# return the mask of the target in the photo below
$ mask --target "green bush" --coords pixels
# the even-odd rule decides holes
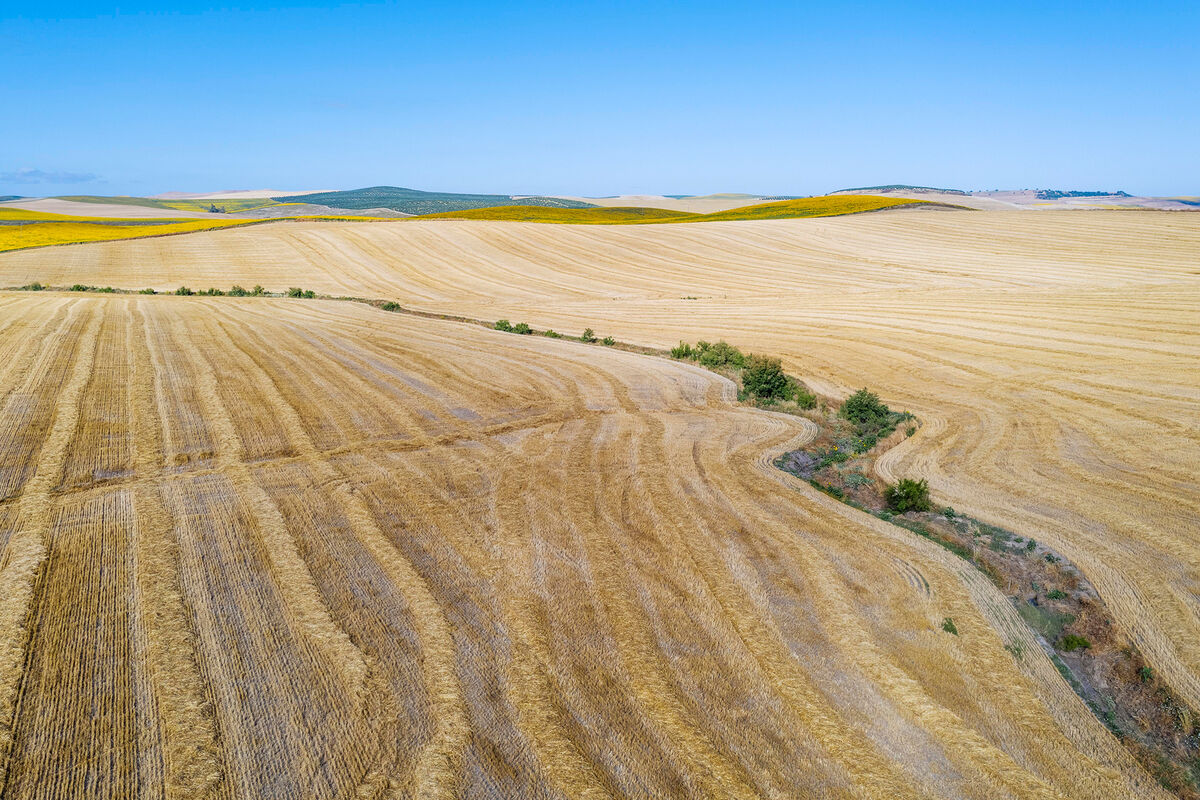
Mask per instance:
[[[777,399],[785,397],[791,384],[783,371],[780,359],[755,355],[751,355],[747,360],[741,376],[743,385],[747,392],[757,397],[767,399]]]
[[[265,288],[260,285],[255,285],[251,291],[251,294],[255,296],[263,296],[266,292]]]
[[[98,292],[103,293],[115,293],[116,290],[113,287],[110,286],[97,289]]]
[[[1148,666],[1144,666],[1139,669],[1139,676],[1142,682],[1146,683],[1152,680],[1154,673],[1152,668]]]
[[[948,506],[943,509],[942,514],[948,519],[953,519],[957,516],[955,510],[951,507]]]
[[[931,508],[926,479],[915,480],[903,478],[896,484],[888,488],[885,497],[889,507],[899,513],[904,513],[910,511],[927,511]]]
[[[155,295],[157,291],[152,288],[144,288],[137,293],[144,295]]]
[[[1072,652],[1077,649],[1086,649],[1091,647],[1090,641],[1085,637],[1074,634],[1065,634],[1062,638],[1060,648],[1066,652]]]
[[[602,344],[606,346],[612,346],[616,344],[616,340],[611,336],[605,336],[601,341]]]
[[[80,284],[76,283],[69,287],[69,291],[78,292],[84,292],[89,291],[92,287],[85,285]]]
[[[679,345],[671,349],[670,356],[675,359],[686,359],[690,360],[695,358],[696,354],[690,344],[681,341]]]
[[[287,297],[292,298],[299,298],[303,296],[303,290],[298,287],[290,287],[287,291]]]
[[[238,285],[234,285],[231,289],[228,294],[235,297],[245,297],[248,293],[246,289]]]
[[[945,617],[942,626],[942,630],[957,636],[960,634],[952,618]]]
[[[746,363],[746,356],[735,347],[722,340],[714,344],[703,341],[698,342],[696,352],[699,363],[704,366],[711,369],[723,367],[743,368]]]
[[[221,290],[214,288],[210,288],[207,290],[203,290],[199,292],[200,295],[205,296],[224,296],[225,293]]]
[[[1066,593],[1059,589],[1054,589],[1047,593],[1047,598],[1054,600],[1064,599],[1067,597]]]
[[[804,409],[811,409],[816,407],[817,401],[817,396],[805,386],[798,382],[793,383],[793,398],[798,405]]]
[[[399,304],[391,301],[387,301],[380,306],[382,310],[390,312],[397,312],[402,310],[402,306]]]
[[[526,323],[522,322],[512,326],[512,332],[523,335],[528,335],[533,333],[532,328]]]
[[[849,397],[842,405],[838,412],[840,416],[854,423],[861,428],[870,427],[882,427],[887,424],[891,410],[882,403],[877,395],[863,388]]]
[[[175,290],[174,294],[180,296],[190,296],[195,294],[195,292],[186,286],[182,286]]]
[[[586,343],[593,343],[597,341],[597,338],[594,333],[593,329],[587,327],[583,332],[581,336],[581,340]]]
[[[307,299],[311,299],[315,298],[315,290],[306,290],[302,292],[302,297]]]
[[[562,335],[558,333],[551,329],[549,329],[543,332],[543,336],[550,338],[562,338]]]
[[[512,332],[513,328],[512,324],[506,319],[499,319],[494,325],[495,330],[507,332]]]
[[[21,287],[22,290],[29,291],[41,291],[48,288],[38,282],[34,282]]]

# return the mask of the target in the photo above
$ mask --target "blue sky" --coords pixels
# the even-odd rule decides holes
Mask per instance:
[[[0,194],[150,194],[172,190],[348,188],[384,184],[448,191],[591,194],[749,192],[808,195],[850,186],[897,183],[973,188],[1123,189],[1136,194],[1200,194],[1200,3],[1196,2],[789,2],[563,2],[352,4],[285,2],[272,6],[247,0],[226,8],[168,3],[5,3],[0,9],[0,49],[7,67],[0,94]]]

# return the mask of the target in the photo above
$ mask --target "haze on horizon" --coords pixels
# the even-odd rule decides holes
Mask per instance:
[[[1023,2],[1005,4],[763,3],[750,8],[717,3],[624,3],[564,9],[547,2],[402,5],[379,3],[331,7],[303,2],[196,11],[178,3],[123,3],[119,11],[93,2],[67,2],[46,10],[11,6],[0,12],[0,45],[21,73],[0,91],[7,112],[0,122],[0,195],[126,194],[266,188],[296,190],[390,184],[430,190],[537,194],[710,193],[814,194],[852,186],[903,183],[971,189],[1101,189],[1160,196],[1200,194],[1200,160],[1188,132],[1200,126],[1200,89],[1185,74],[1200,53],[1200,6],[1183,1],[1146,5],[1063,3],[1051,8]]]

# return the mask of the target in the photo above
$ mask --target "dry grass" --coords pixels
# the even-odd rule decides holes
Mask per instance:
[[[0,293],[0,729],[3,797],[85,796],[250,797],[950,797],[1154,797],[1157,790],[1030,644],[1019,663],[1003,647],[1024,635],[1006,599],[946,552],[805,489],[769,466],[770,456],[812,435],[804,421],[731,406],[732,385],[692,366],[602,348],[378,312],[365,306],[315,301]],[[945,617],[955,619],[959,637],[940,631]]]

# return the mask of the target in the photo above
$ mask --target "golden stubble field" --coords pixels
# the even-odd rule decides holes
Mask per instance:
[[[726,380],[688,365],[591,346],[519,336],[326,301],[0,293],[0,751],[5,797],[854,797],[1154,797],[1161,793],[1061,680],[998,591],[964,562],[923,540],[815,494],[769,465],[770,456],[812,435],[803,420],[736,407]],[[947,615],[956,621],[959,637],[940,630]],[[1004,648],[1024,644],[1021,660]]]
[[[56,248],[0,255],[0,284],[98,282],[131,287],[262,285],[278,290],[295,284],[325,292],[392,299],[414,308],[489,319],[506,318],[576,334],[586,326],[622,340],[666,347],[681,339],[718,338],[776,355],[819,390],[836,395],[865,384],[923,419],[922,431],[882,459],[884,477],[924,475],[940,502],[1053,545],[1081,566],[1104,596],[1118,622],[1193,707],[1200,704],[1200,366],[1200,214],[1127,211],[999,212],[896,211],[831,219],[620,227],[446,221],[379,225],[293,223],[143,241]]]

